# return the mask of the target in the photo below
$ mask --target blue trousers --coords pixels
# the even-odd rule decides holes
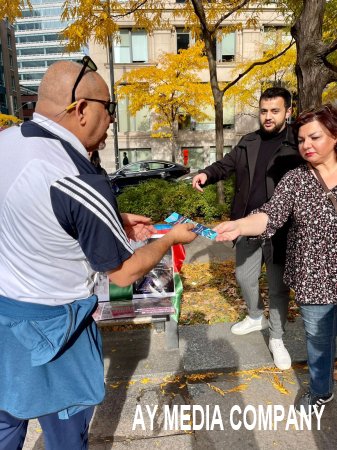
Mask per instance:
[[[308,363],[310,378],[310,390],[314,395],[325,396],[332,393],[334,381],[333,377],[334,363],[336,347],[337,315],[337,305],[301,305],[300,308],[306,334],[306,339]]]
[[[49,414],[38,418],[43,431],[46,450],[84,450],[88,449],[88,430],[90,421],[94,411],[94,407],[90,407],[72,416],[68,419],[62,420],[58,418],[58,413]],[[0,450],[22,450],[27,431],[28,420],[17,419],[4,411],[0,411]]]

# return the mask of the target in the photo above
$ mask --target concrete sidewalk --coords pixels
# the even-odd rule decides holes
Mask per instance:
[[[288,325],[286,341],[294,363],[293,369],[282,372],[274,368],[267,346],[267,334],[263,331],[240,337],[230,334],[230,324],[202,325],[180,327],[180,350],[165,350],[164,335],[155,333],[151,328],[120,332],[103,331],[107,393],[105,402],[97,407],[90,431],[90,450],[129,449],[233,449],[287,449],[312,450],[316,449],[327,450],[336,448],[337,434],[336,424],[337,414],[334,403],[327,405],[320,424],[322,430],[317,430],[317,420],[313,419],[310,432],[305,425],[303,430],[296,430],[293,424],[287,431],[287,416],[299,390],[306,389],[308,376],[305,366],[301,364],[305,359],[304,337],[301,320]],[[258,423],[252,431],[243,426],[238,430],[233,429],[234,425],[243,420],[237,408],[244,410],[248,404],[251,409],[260,405],[266,410],[268,405],[284,405],[286,418],[277,424],[273,419],[269,424],[270,430],[258,430]],[[209,424],[205,423],[201,430],[183,430],[184,424],[178,423],[177,429],[166,420],[168,411],[174,410],[174,405],[198,405],[205,415],[210,414]],[[43,441],[38,421],[30,422],[28,437],[24,449],[43,450]],[[220,410],[223,431],[218,423],[211,430],[213,413]],[[152,428],[146,408],[157,408]],[[135,419],[143,413],[145,430],[140,422],[132,430]],[[234,424],[229,421],[234,410]],[[250,415],[248,425],[252,423],[254,415]]]
[[[180,349],[166,350],[164,333],[157,333],[152,329],[138,329],[122,332],[103,331],[107,394],[104,403],[97,406],[90,430],[90,450],[155,449],[181,450],[198,449],[225,449],[244,450],[248,449],[307,450],[331,450],[337,447],[337,413],[334,402],[327,405],[320,422],[313,418],[308,431],[308,424],[286,420],[297,395],[307,389],[308,375],[304,362],[306,358],[303,327],[300,318],[296,322],[288,324],[285,343],[293,359],[293,368],[283,372],[275,368],[267,346],[268,332],[257,332],[244,336],[234,336],[230,331],[231,324],[201,325],[179,327]],[[194,248],[187,248],[187,262],[205,262],[211,259],[223,259],[224,248],[222,244],[214,243],[211,248],[201,238],[194,241]],[[38,422],[30,421],[29,431],[24,450],[40,450],[44,449],[42,434]],[[266,422],[258,421],[260,413],[281,411],[283,406],[285,417],[281,422],[274,415]],[[189,409],[195,411],[193,430],[190,419],[183,420]],[[226,258],[234,258],[233,249],[226,247]],[[179,412],[176,424],[171,411]],[[149,417],[148,412],[153,413],[153,422]],[[254,416],[257,421],[254,427]],[[250,409],[246,419],[245,414]]]

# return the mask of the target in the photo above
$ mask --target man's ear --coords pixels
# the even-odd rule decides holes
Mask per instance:
[[[286,119],[287,119],[291,116],[292,112],[292,107],[289,107],[286,111]]]
[[[76,108],[76,115],[81,125],[85,125],[86,124],[87,116],[86,118],[87,113],[87,109],[88,103],[84,99],[80,99],[77,103]]]

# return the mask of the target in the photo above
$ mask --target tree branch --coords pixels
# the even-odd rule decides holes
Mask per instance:
[[[201,1],[197,0],[191,0],[192,5],[195,13],[199,20],[199,21],[204,34],[205,31],[207,31],[207,21],[204,8]]]
[[[251,71],[254,67],[264,65],[276,59],[284,54],[294,45],[295,41],[292,39],[290,43],[286,48],[276,55],[273,56],[263,61],[257,61],[252,64],[242,73],[240,74],[232,81],[227,85],[225,87],[222,91],[223,93],[227,91],[228,89],[234,85],[242,78]]]
[[[127,11],[123,14],[112,14],[110,10],[110,3],[108,8],[109,12],[109,15],[115,19],[125,17],[133,13],[139,9],[146,4],[148,0],[143,0],[138,3],[131,9]]]
[[[232,9],[227,13],[220,17],[218,21],[214,24],[213,29],[214,32],[217,28],[219,28],[222,22],[233,14],[237,11],[244,7],[245,5],[249,3],[250,0],[243,0],[239,5]]]
[[[324,57],[328,56],[331,53],[336,50],[337,50],[337,39],[336,39],[328,45],[326,45],[324,51],[320,54]]]
[[[334,81],[337,81],[337,66],[336,66],[328,61],[325,56],[323,59],[322,57],[323,62],[326,68],[327,67],[332,73],[333,71],[332,78],[334,78]]]

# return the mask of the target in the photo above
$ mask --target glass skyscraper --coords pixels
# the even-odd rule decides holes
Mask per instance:
[[[60,32],[69,24],[66,21],[62,22],[60,18],[62,10],[63,1],[51,0],[30,0],[34,10],[24,9],[22,18],[17,19],[15,26],[15,33],[18,65],[20,85],[37,92],[37,90],[43,75],[49,66],[53,63],[60,60],[80,60],[85,52],[84,47],[81,51],[74,53],[65,52],[66,41],[61,37]]]

